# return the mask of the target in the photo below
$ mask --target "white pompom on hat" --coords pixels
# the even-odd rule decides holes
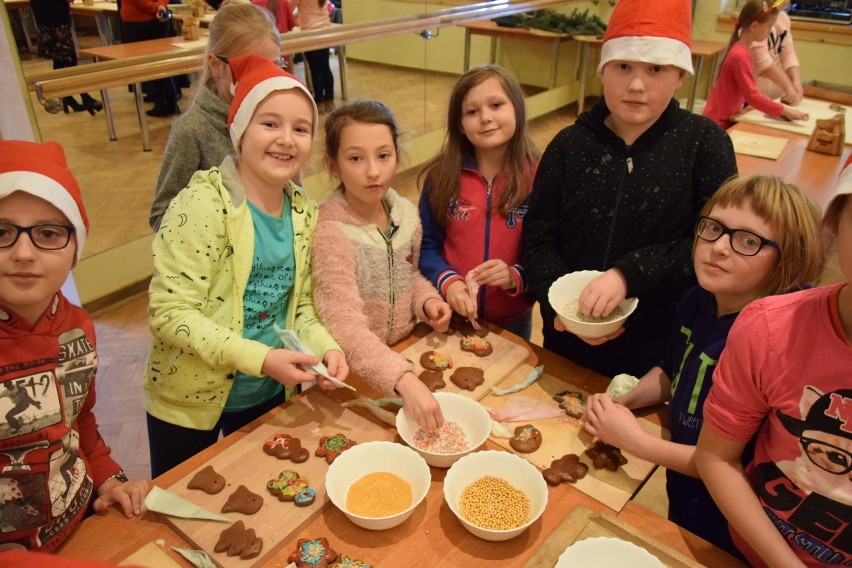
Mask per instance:
[[[605,64],[613,60],[642,62],[661,65],[672,65],[684,70],[690,75],[694,75],[691,52],[691,40],[692,8],[690,0],[619,0],[611,15],[603,41],[600,63],[597,70],[600,76]]]
[[[234,96],[230,106],[228,121],[230,136],[235,149],[239,151],[241,139],[257,107],[267,96],[276,91],[295,89],[302,91],[311,103],[313,110],[312,135],[316,133],[318,121],[318,112],[317,107],[309,91],[299,79],[282,69],[266,58],[253,54],[229,58],[229,64],[235,85]]]
[[[851,153],[843,167],[836,186],[834,194],[832,199],[842,195],[852,194],[852,155]]]
[[[45,200],[61,211],[75,228],[76,240],[76,256],[75,261],[79,261],[86,240],[89,224],[79,185],[69,169],[63,148],[56,142],[37,143],[19,140],[0,140],[0,198],[4,198],[17,191],[25,192]]]

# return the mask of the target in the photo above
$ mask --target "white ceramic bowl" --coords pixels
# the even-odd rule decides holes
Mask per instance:
[[[510,452],[504,451],[480,451],[461,458],[449,469],[444,481],[444,494],[445,500],[452,511],[466,529],[477,537],[491,541],[500,541],[507,540],[519,535],[541,516],[547,504],[548,496],[547,485],[541,472],[526,460]],[[529,498],[531,507],[529,520],[521,526],[507,530],[489,530],[473,524],[461,517],[459,506],[459,500],[464,488],[486,475],[493,475],[504,479],[514,487],[524,492]]]
[[[565,275],[556,280],[550,287],[548,295],[549,302],[567,331],[581,337],[592,338],[602,337],[616,331],[632,313],[638,305],[638,298],[628,298],[622,301],[619,306],[623,313],[622,317],[605,322],[597,323],[589,323],[569,318],[562,313],[564,306],[577,298],[588,283],[603,273],[599,271],[577,271]]]
[[[382,530],[394,527],[404,522],[424,499],[430,487],[431,477],[429,467],[419,455],[403,445],[391,442],[378,441],[359,444],[340,454],[329,467],[326,476],[326,491],[333,504],[337,507],[354,523],[363,528],[373,530]],[[365,517],[354,514],[346,510],[347,495],[351,486],[366,475],[379,472],[385,472],[395,474],[410,484],[412,492],[412,504],[405,510],[395,515],[384,517]]]
[[[405,413],[405,406],[398,412],[396,420],[396,427],[401,438],[431,466],[445,468],[449,467],[462,457],[469,454],[481,446],[489,436],[491,425],[491,420],[485,408],[477,402],[459,394],[436,392],[435,396],[441,408],[445,421],[452,421],[458,424],[464,431],[468,438],[469,446],[467,450],[451,454],[441,454],[429,452],[416,447],[413,441],[415,435],[420,429],[419,425]]]

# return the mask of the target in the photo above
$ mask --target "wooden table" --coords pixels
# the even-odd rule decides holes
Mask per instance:
[[[795,185],[824,209],[831,197],[839,174],[852,149],[847,144],[839,157],[807,151],[808,137],[796,133],[740,122],[730,128],[728,132],[745,132],[783,138],[788,140],[778,160],[773,160],[740,154],[736,154],[738,169],[741,174],[758,174],[775,175]]]
[[[549,83],[549,90],[556,86],[558,64],[560,45],[564,42],[573,40],[570,34],[563,34],[523,28],[513,28],[498,26],[494,21],[479,21],[460,25],[465,31],[464,58],[464,72],[470,68],[470,39],[472,35],[483,35],[491,38],[490,63],[496,63],[496,47],[498,38],[506,38],[536,41],[542,41],[551,43],[551,69]]]
[[[264,566],[285,566],[287,554],[294,549],[297,539],[326,536],[339,551],[374,562],[380,558],[380,565],[400,568],[443,565],[472,567],[498,565],[506,567],[523,566],[575,507],[580,505],[592,511],[616,513],[591,497],[568,485],[549,489],[548,505],[542,517],[520,536],[505,542],[490,542],[478,539],[465,530],[444,502],[442,483],[447,470],[431,468],[432,484],[424,503],[419,506],[412,518],[396,528],[378,532],[367,531],[352,524],[329,501],[319,507],[310,520],[304,522],[288,536],[288,543]],[[62,556],[83,557],[117,563],[148,543],[158,539],[164,539],[169,556],[179,558],[168,546],[188,546],[157,514],[150,513],[128,520],[113,507],[107,514],[86,519],[58,552]],[[631,506],[623,508],[622,519],[699,562],[712,566],[741,566],[729,556],[641,506]],[[291,401],[156,479],[155,484],[163,488],[171,486],[279,413],[286,413]],[[558,376],[588,392],[601,392],[608,383],[606,379],[534,345],[533,352],[551,375]],[[665,414],[662,406],[641,413],[650,420],[660,421]],[[361,394],[373,397],[377,394],[357,378],[352,377]],[[350,392],[342,389],[328,394],[329,399],[344,400],[351,397]],[[412,344],[417,338],[411,338],[398,346],[400,350]],[[486,449],[501,450],[499,446],[489,441]],[[505,337],[519,339],[504,332]]]
[[[93,5],[86,5],[79,1],[74,2],[70,6],[71,14],[92,17],[95,19],[98,32],[103,45],[108,46],[114,44],[114,38],[112,30],[112,24],[120,26],[118,7],[117,3],[113,0],[96,0]]]

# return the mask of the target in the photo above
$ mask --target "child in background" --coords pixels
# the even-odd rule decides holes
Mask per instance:
[[[78,184],[67,167],[64,152],[59,144],[0,140],[0,413],[4,418],[0,425],[0,493],[3,497],[0,544],[11,543],[48,552],[62,544],[91,507],[98,513],[117,503],[128,518],[139,515],[150,485],[144,480],[129,481],[100,436],[92,409],[95,404],[95,377],[98,363],[94,325],[87,311],[70,303],[59,290],[80,258],[89,227]]]
[[[271,12],[275,20],[275,25],[280,34],[286,33],[293,29],[296,25],[295,17],[291,6],[289,0],[252,0],[253,4],[263,7]]]
[[[801,101],[804,95],[800,71],[800,64],[795,51],[790,19],[785,10],[785,5],[789,6],[788,0],[781,0],[774,5],[779,9],[775,23],[771,26],[769,34],[765,41],[755,41],[750,48],[754,71],[757,78],[757,86],[761,93],[772,99],[780,97],[783,103],[794,105]]]
[[[226,436],[284,401],[298,384],[316,379],[301,368],[323,360],[331,375],[343,381],[349,372],[340,348],[315,315],[309,253],[318,213],[315,202],[291,180],[308,160],[317,120],[316,106],[305,88],[297,79],[260,55],[233,57],[229,65],[237,83],[228,121],[237,157],[227,156],[220,167],[197,173],[169,207],[153,243],[154,271],[149,293],[149,316],[153,341],[145,381],[145,399],[153,476],[160,474],[216,442],[221,430]],[[293,329],[317,357],[281,348],[273,323],[284,329]],[[322,389],[335,388],[331,382],[321,376],[317,382]]]
[[[323,322],[343,348],[351,368],[386,393],[397,392],[403,398],[407,411],[424,429],[431,430],[441,426],[443,419],[436,399],[415,373],[414,364],[388,346],[408,337],[418,319],[441,331],[446,331],[452,310],[418,270],[422,232],[416,208],[391,187],[399,162],[398,129],[390,109],[379,101],[357,101],[338,108],[327,117],[325,124],[326,164],[330,173],[341,181],[339,187],[320,207],[320,217],[312,247],[316,308]]]
[[[750,302],[762,297],[801,289],[819,276],[822,264],[819,230],[820,213],[817,207],[795,187],[773,177],[749,176],[730,180],[718,190],[703,208],[696,226],[693,248],[693,265],[699,283],[681,298],[666,353],[660,363],[645,374],[633,390],[613,400],[603,393],[589,396],[584,417],[585,429],[593,435],[637,457],[666,467],[669,519],[717,546],[735,553],[727,528],[727,523],[698,476],[694,463],[694,449],[701,429],[703,404],[712,383],[715,366],[726,343],[729,330],[740,311]],[[671,441],[666,441],[644,430],[629,410],[654,405],[669,401]]]
[[[709,197],[737,171],[732,144],[727,135],[709,120],[679,108],[673,95],[692,68],[690,51],[691,5],[688,0],[620,0],[613,11],[603,44],[600,69],[604,97],[552,140],[542,159],[524,226],[523,257],[531,288],[540,303],[544,327],[544,347],[609,377],[622,373],[640,376],[662,359],[678,299],[694,282],[691,253],[695,219]],[[585,315],[606,316],[626,297],[639,297],[638,307],[623,327],[601,341],[587,340],[565,332],[547,298],[550,285],[564,274],[581,270],[604,271],[584,289],[579,302]]]
[[[280,60],[280,37],[268,12],[251,4],[228,4],[219,10],[210,25],[203,69],[194,101],[188,111],[175,122],[169,135],[150,213],[149,224],[156,232],[171,200],[186,186],[196,171],[208,170],[221,164],[226,156],[235,152],[228,130],[229,105],[232,99],[232,77],[228,63],[229,59],[241,55],[256,54],[275,62]]]
[[[732,117],[740,112],[746,103],[769,116],[790,120],[808,120],[808,114],[768,98],[758,91],[754,78],[752,59],[750,48],[756,42],[766,42],[771,28],[778,16],[778,9],[762,0],[749,0],[741,10],[717,79],[710,92],[703,114],[713,120],[721,127],[726,129],[733,125]]]
[[[802,566],[849,565],[852,561],[852,543],[848,537],[852,513],[852,346],[852,292],[848,284],[852,271],[852,159],[842,172],[834,197],[823,218],[824,233],[836,242],[839,267],[848,282],[758,301],[745,308],[731,330],[728,345],[719,362],[704,409],[705,419],[695,455],[696,466],[710,493],[730,523],[735,543],[753,566]],[[744,469],[740,460],[747,443],[756,435],[754,458]]]
[[[421,176],[423,183],[419,206],[424,235],[420,269],[458,314],[469,319],[483,318],[528,340],[531,333],[531,301],[526,294],[526,282],[520,260],[521,231],[539,153],[531,139],[527,123],[523,92],[517,80],[497,64],[472,68],[460,77],[451,95],[448,112],[447,135],[441,152],[425,166]],[[466,277],[480,287],[475,303],[470,295]]]
[[[320,113],[325,114],[335,109],[334,96],[334,78],[330,67],[328,47],[306,52],[305,54],[310,72],[311,81],[315,99]],[[297,11],[297,19],[301,30],[309,30],[318,29],[330,26],[330,5],[327,0],[293,0],[292,5]]]

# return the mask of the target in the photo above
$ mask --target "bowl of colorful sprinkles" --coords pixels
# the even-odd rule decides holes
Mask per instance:
[[[479,448],[489,436],[491,422],[487,411],[477,402],[458,394],[436,392],[435,397],[439,404],[444,418],[444,425],[437,430],[430,432],[421,429],[417,423],[405,413],[405,407],[397,414],[396,425],[400,437],[431,466],[445,468],[449,467],[459,459]]]
[[[365,529],[382,530],[394,527],[404,522],[424,499],[430,486],[431,478],[429,467],[417,453],[402,445],[390,442],[377,441],[359,444],[342,453],[329,467],[326,477],[326,492],[333,504],[339,509],[355,524]]]
[[[448,471],[444,481],[444,497],[449,507],[465,528],[477,537],[491,541],[507,540],[519,535],[540,517],[546,507],[548,496],[547,485],[540,471],[528,461],[512,453],[503,451],[481,451],[464,457],[456,462]]]
[[[611,334],[621,327],[638,305],[638,298],[628,298],[620,302],[609,315],[599,317],[587,316],[580,311],[579,304],[579,296],[587,284],[604,273],[598,271],[586,270],[569,273],[554,281],[548,292],[548,299],[551,306],[555,311],[560,321],[567,331],[580,337],[591,338],[598,338]]]

